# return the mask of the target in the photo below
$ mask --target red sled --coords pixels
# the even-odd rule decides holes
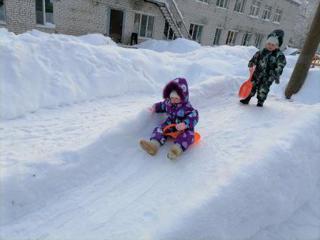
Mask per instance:
[[[252,81],[251,81],[253,76],[254,70],[252,71],[250,71],[250,75],[249,79],[244,82],[241,86],[239,90],[239,94],[238,92],[239,98],[244,99],[248,97],[250,95],[253,85]]]
[[[167,125],[167,126],[163,128],[163,132],[165,136],[168,136],[174,139],[176,139],[179,135],[183,133],[185,131],[179,131],[175,129],[177,128],[175,128],[177,124],[171,124]],[[194,135],[194,144],[196,144],[200,141],[201,137],[199,133],[197,132],[195,132]],[[172,130],[174,131],[171,131]]]

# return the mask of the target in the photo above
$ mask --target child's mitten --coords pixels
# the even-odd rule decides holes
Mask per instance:
[[[153,106],[148,108],[148,111],[152,113],[155,113],[155,105],[153,105]]]
[[[184,123],[180,123],[176,125],[176,129],[179,131],[182,131],[186,129],[186,124]]]

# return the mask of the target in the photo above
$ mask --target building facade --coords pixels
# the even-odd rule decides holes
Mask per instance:
[[[284,45],[291,44],[296,21],[296,17],[299,11],[299,3],[295,1],[279,0],[266,0],[262,1],[256,0],[182,0],[176,0],[181,10],[187,25],[194,24],[200,26],[202,33],[200,42],[205,45],[219,45],[223,44],[236,45],[253,45],[259,47],[265,40],[267,36],[272,30],[280,28],[286,32]],[[196,15],[194,12],[196,8]]]
[[[313,18],[318,5],[320,4],[320,0],[309,0],[307,1],[303,1],[300,7],[299,13],[297,17],[297,24],[295,25],[294,38],[294,43],[293,45],[301,49],[303,45],[307,34],[310,29]]]
[[[115,41],[128,44],[137,37],[139,41],[150,39],[173,39],[177,37],[184,37],[192,39],[204,45],[252,45],[260,47],[270,32],[275,29],[280,28],[286,32],[284,45],[291,44],[298,13],[301,4],[296,0],[173,0],[70,0],[0,0],[0,27],[5,27],[9,30],[18,34],[32,29],[36,29],[47,32],[77,35],[92,33],[100,33],[112,37]]]

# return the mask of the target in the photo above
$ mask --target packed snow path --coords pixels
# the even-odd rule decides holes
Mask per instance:
[[[15,35],[0,28],[0,109],[1,156],[0,161],[1,180],[0,193],[0,240],[18,240],[115,239],[233,240],[239,239],[266,240],[319,239],[320,233],[320,91],[320,69],[311,69],[301,92],[295,96],[293,102],[283,99],[283,92],[297,58],[293,56],[287,56],[288,63],[285,69],[279,86],[273,86],[264,108],[256,108],[254,98],[249,106],[240,105],[236,96],[239,85],[248,77],[247,62],[257,49],[253,47],[202,47],[197,43],[181,39],[172,42],[162,41],[150,41],[142,44],[138,50],[118,48],[111,40],[100,35],[91,35],[79,37],[41,33],[37,31]],[[176,77],[186,77],[190,83],[191,102],[200,112],[200,121],[197,127],[203,139],[175,162],[169,161],[166,156],[170,143],[163,147],[156,157],[150,157],[138,147],[139,138],[148,138],[152,130],[161,120],[162,116],[149,113],[146,109],[161,98],[161,90],[166,83]]]
[[[301,143],[313,140],[299,136],[300,132],[295,133],[297,128],[308,130],[319,121],[319,108],[303,106],[274,98],[269,98],[268,105],[263,109],[258,109],[254,105],[240,106],[235,97],[227,94],[217,97],[211,96],[205,100],[195,101],[201,113],[201,119],[198,128],[203,138],[200,144],[194,147],[175,163],[165,158],[168,148],[164,147],[156,157],[148,157],[138,146],[138,139],[149,135],[157,117],[148,117],[148,113],[143,113],[126,124],[117,126],[119,119],[110,117],[109,111],[118,116],[134,116],[138,108],[146,108],[156,98],[142,97],[138,100],[119,103],[118,113],[112,106],[116,102],[102,100],[75,107],[58,110],[48,114],[44,111],[36,114],[39,118],[30,122],[28,127],[29,133],[20,139],[38,135],[37,142],[46,142],[49,138],[53,148],[59,149],[62,147],[52,144],[57,141],[56,134],[68,149],[74,143],[83,142],[83,135],[91,134],[93,140],[97,135],[91,132],[95,129],[110,130],[94,144],[84,150],[62,154],[59,163],[51,163],[70,170],[63,170],[45,186],[49,189],[39,189],[44,173],[42,167],[33,168],[28,178],[32,179],[31,189],[24,185],[24,195],[14,197],[13,209],[26,208],[25,216],[18,216],[2,226],[1,235],[3,239],[227,239],[231,236],[241,239],[268,239],[273,230],[280,240],[279,228],[284,221],[288,221],[296,231],[292,236],[299,231],[299,221],[294,214],[316,196],[318,186],[313,184],[312,171],[319,169],[318,165],[308,165],[298,154],[301,150]],[[302,182],[299,176],[304,176],[311,185],[301,195],[301,189],[292,190]],[[312,152],[311,159],[319,156],[319,149],[310,146],[311,149],[304,149],[302,153]],[[33,141],[25,143],[23,152],[32,154]],[[19,134],[13,134],[12,138],[3,142],[18,142]],[[21,120],[14,120],[4,127],[8,129]],[[310,234],[317,234],[319,225],[314,225]],[[319,209],[308,209],[318,217],[320,213]],[[42,134],[41,131],[52,128],[54,133]],[[28,202],[28,194],[37,195],[32,201]],[[295,199],[292,206],[287,206],[289,199]],[[289,138],[301,138],[299,144]],[[68,134],[68,129],[73,129],[73,133]],[[41,147],[50,147],[50,142]],[[73,121],[66,121],[72,115]],[[297,121],[288,121],[296,117]],[[58,132],[65,132],[61,137]],[[90,117],[85,119],[86,112]],[[51,117],[51,121],[44,120]]]
[[[21,163],[28,164],[39,162],[51,155],[60,152],[80,149],[90,143],[102,133],[106,130],[116,126],[122,120],[120,116],[130,117],[131,116],[145,107],[145,102],[151,97],[131,96],[124,99],[112,98],[97,100],[71,106],[66,106],[55,109],[44,109],[32,114],[27,114],[25,118],[16,119],[11,121],[3,121],[0,128],[1,136],[0,141],[3,148],[1,165],[2,167],[9,166],[21,168]],[[4,172],[1,174],[8,174],[8,172]]]

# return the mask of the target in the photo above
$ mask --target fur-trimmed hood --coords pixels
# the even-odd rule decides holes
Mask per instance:
[[[183,103],[184,102],[188,102],[189,100],[189,93],[187,80],[184,78],[176,78],[168,83],[164,88],[163,93],[163,98],[166,99],[170,98],[170,94],[173,90],[177,92],[177,93],[180,97]]]

